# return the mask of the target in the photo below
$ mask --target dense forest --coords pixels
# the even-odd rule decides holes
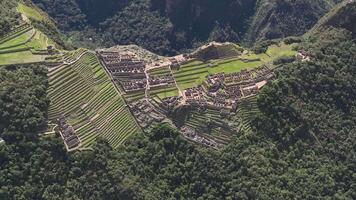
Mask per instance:
[[[2,68],[0,72],[1,88],[0,96],[1,136],[7,141],[0,145],[0,199],[184,199],[356,199],[355,176],[355,167],[356,93],[356,54],[356,40],[349,31],[342,29],[328,28],[309,38],[299,46],[312,56],[312,61],[285,64],[278,70],[277,78],[263,89],[258,101],[261,112],[254,120],[252,133],[238,135],[231,144],[222,150],[216,151],[209,150],[189,142],[182,138],[177,131],[162,124],[146,134],[135,136],[119,149],[114,150],[103,140],[98,140],[92,151],[80,151],[67,153],[59,136],[47,136],[37,137],[36,131],[42,128],[48,103],[45,92],[47,85],[45,68],[37,65]]]
[[[0,1],[0,37],[11,30],[11,26],[12,27],[20,23],[20,16],[17,12],[16,9],[17,1],[15,0],[8,0],[4,1]]]
[[[156,53],[173,55],[200,45],[208,41],[218,41],[243,42],[250,45],[263,40],[303,34],[315,24],[321,16],[327,12],[338,0],[304,0],[300,1],[288,0],[227,0],[223,1],[209,0],[181,0],[177,1],[173,0],[104,0],[33,0],[39,7],[47,12],[57,21],[59,28],[69,36],[69,40],[75,45],[83,45],[91,47],[100,46],[113,46],[117,44],[136,44]]]

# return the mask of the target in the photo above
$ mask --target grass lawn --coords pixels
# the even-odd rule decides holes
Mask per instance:
[[[27,6],[21,3],[19,3],[17,8],[19,12],[25,15],[29,18],[39,21],[45,21],[45,18],[42,16],[40,12],[33,8]]]
[[[210,67],[208,71],[209,71],[209,74],[214,74],[223,72],[227,74],[242,71],[240,70],[254,68],[262,64],[262,62],[260,61],[248,62],[244,62],[240,60],[232,60],[234,61],[225,62],[221,64],[219,64],[215,67]]]
[[[26,63],[39,62],[44,61],[46,56],[44,55],[34,55],[29,51],[19,51],[21,52],[12,53],[0,54],[0,65],[18,64],[22,63]]]
[[[261,60],[263,63],[270,62],[282,56],[292,56],[296,54],[296,51],[293,50],[293,44],[291,45],[287,45],[283,43],[278,44],[280,45],[272,45],[267,49],[266,53],[262,54],[256,54],[252,53],[252,52],[246,55],[243,55],[239,58],[248,59],[261,59]]]
[[[0,45],[0,49],[9,47],[23,43],[24,43],[28,40],[33,36],[34,33],[35,35],[35,31],[36,30],[33,29],[29,30],[29,31],[22,34],[17,37],[10,40]]]
[[[284,56],[292,56],[296,54],[297,52],[293,50],[293,44],[291,45],[287,45],[283,43],[282,42],[279,46],[275,45],[270,46],[267,51],[266,54],[270,56],[271,60],[267,60],[268,62],[273,60],[279,57]]]
[[[171,97],[178,96],[179,94],[178,89],[174,89],[176,90],[168,90],[158,93],[157,96],[162,99],[169,97]]]
[[[171,88],[166,88],[155,90],[150,90],[149,92],[151,96],[157,96],[162,99],[164,98],[178,96],[179,94],[179,92],[177,88],[175,87],[169,87]]]
[[[192,67],[192,63],[188,63],[188,64],[181,67],[180,71],[175,71],[175,77],[180,88],[182,90],[192,87],[194,87],[202,84],[208,74],[215,74],[223,72],[227,74],[242,71],[240,70],[255,68],[263,63],[260,61],[248,62],[244,62],[240,60],[236,59],[230,59],[228,60],[216,60],[210,62],[211,66],[208,64],[203,64],[194,62],[198,64],[196,67]]]
[[[174,76],[177,82],[180,89],[183,90],[191,87],[195,87],[202,84],[208,74],[215,74],[223,72],[227,74],[236,72],[240,72],[242,70],[255,68],[261,65],[272,61],[279,57],[284,56],[290,56],[295,55],[296,51],[292,51],[293,45],[287,45],[282,43],[278,45],[273,45],[269,47],[266,53],[260,54],[255,54],[251,52],[232,59],[215,60],[211,60],[206,63],[199,61],[193,61],[185,65],[182,65],[180,69],[174,72]],[[260,60],[249,62],[245,62],[239,59],[246,59],[251,60],[258,59]]]

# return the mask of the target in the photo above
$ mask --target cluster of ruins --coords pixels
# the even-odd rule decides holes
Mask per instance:
[[[172,97],[168,97],[161,100],[160,106],[164,109],[168,111],[168,110],[172,110],[174,107],[178,106],[180,102],[182,99],[182,97],[180,96],[176,96]]]
[[[145,78],[141,79],[137,79],[125,80],[120,81],[121,85],[125,92],[132,92],[136,91],[145,90],[147,83],[147,79]]]
[[[107,69],[111,74],[113,78],[123,89],[127,93],[141,90],[145,92],[145,97],[139,100],[129,103],[129,107],[141,128],[147,128],[156,123],[162,122],[167,118],[167,114],[171,110],[182,105],[191,105],[203,110],[208,109],[218,110],[222,114],[227,115],[237,110],[238,103],[243,99],[255,95],[274,75],[273,71],[267,66],[263,66],[250,70],[243,70],[239,72],[230,74],[220,73],[207,76],[203,84],[199,86],[190,88],[180,91],[178,96],[170,97],[161,99],[156,97],[148,100],[149,95],[147,95],[150,89],[169,88],[169,86],[176,85],[175,80],[171,70],[178,68],[183,63],[190,57],[181,55],[174,57],[162,59],[154,62],[144,62],[138,59],[134,54],[111,51],[99,51],[100,57]],[[180,130],[186,138],[212,148],[218,149],[222,145],[214,140],[206,137],[202,134],[199,134],[193,127],[185,126]]]
[[[201,86],[186,89],[184,92],[186,103],[193,105],[197,105],[200,107],[204,107],[212,109],[227,109],[234,112],[237,108],[238,102],[242,99],[257,94],[260,88],[266,84],[274,75],[271,69],[266,66],[262,66],[252,70],[243,70],[237,73],[227,74],[221,73],[207,76],[206,80],[203,85],[203,87]]]
[[[174,84],[174,79],[172,74],[168,74],[164,75],[149,75],[149,80],[150,88],[165,86],[167,86],[173,84]]]
[[[188,126],[183,126],[181,129],[181,131],[184,137],[195,142],[202,144],[211,148],[218,149],[222,147],[222,145],[218,143],[214,140],[204,137],[198,134],[195,129]]]
[[[146,99],[142,99],[142,100],[135,102],[134,102],[129,105],[130,109],[137,120],[137,121],[142,128],[146,128],[150,126],[151,124],[155,122],[158,123],[163,121],[166,117],[163,115],[152,106]]]
[[[80,146],[80,141],[78,137],[75,133],[74,128],[69,124],[67,122],[64,116],[62,115],[57,121],[61,136],[68,150],[71,150],[75,148]]]
[[[125,92],[131,92],[139,90],[143,90],[146,88],[147,80],[145,80],[146,76],[145,71],[145,63],[141,60],[137,59],[136,55],[129,52],[124,53],[112,51],[100,51],[99,54],[101,59],[104,63],[107,69],[111,74],[115,81],[119,83]]]

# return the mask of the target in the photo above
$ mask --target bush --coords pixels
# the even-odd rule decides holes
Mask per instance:
[[[295,61],[295,56],[283,56],[273,61],[273,64],[276,65],[291,63]]]

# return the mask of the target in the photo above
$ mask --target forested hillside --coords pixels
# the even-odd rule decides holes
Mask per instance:
[[[355,24],[356,18],[356,2],[354,1],[346,1],[336,6],[328,13],[322,18],[319,21],[309,32],[309,34],[313,34],[317,31],[321,32],[319,31],[325,27],[331,26],[337,28],[343,28],[348,30],[352,32],[353,36],[355,36],[356,32],[356,28]]]
[[[338,0],[320,0],[316,1],[304,0],[300,1],[282,0],[229,0],[223,1],[209,0],[205,1],[195,0],[181,0],[177,1],[169,0],[108,0],[104,1],[94,0],[87,1],[81,0],[33,0],[38,6],[50,14],[57,22],[61,30],[67,33],[70,37],[70,41],[77,45],[84,45],[92,47],[99,45],[110,46],[118,44],[135,44],[160,54],[172,54],[196,47],[207,41],[218,41],[243,42],[250,45],[257,41],[302,34],[314,25],[320,17],[328,11]]]
[[[17,0],[7,0],[5,1],[1,1],[0,4],[0,37],[11,30],[11,26],[12,27],[19,24],[20,22],[20,16],[16,11]]]
[[[261,41],[268,39],[282,38],[287,36],[296,35],[301,35],[314,26],[318,19],[334,6],[334,3],[340,2],[341,0],[301,0],[296,1],[290,0],[279,0],[275,1],[267,0],[260,0],[258,3],[248,31],[245,36],[245,42],[250,43]]]

